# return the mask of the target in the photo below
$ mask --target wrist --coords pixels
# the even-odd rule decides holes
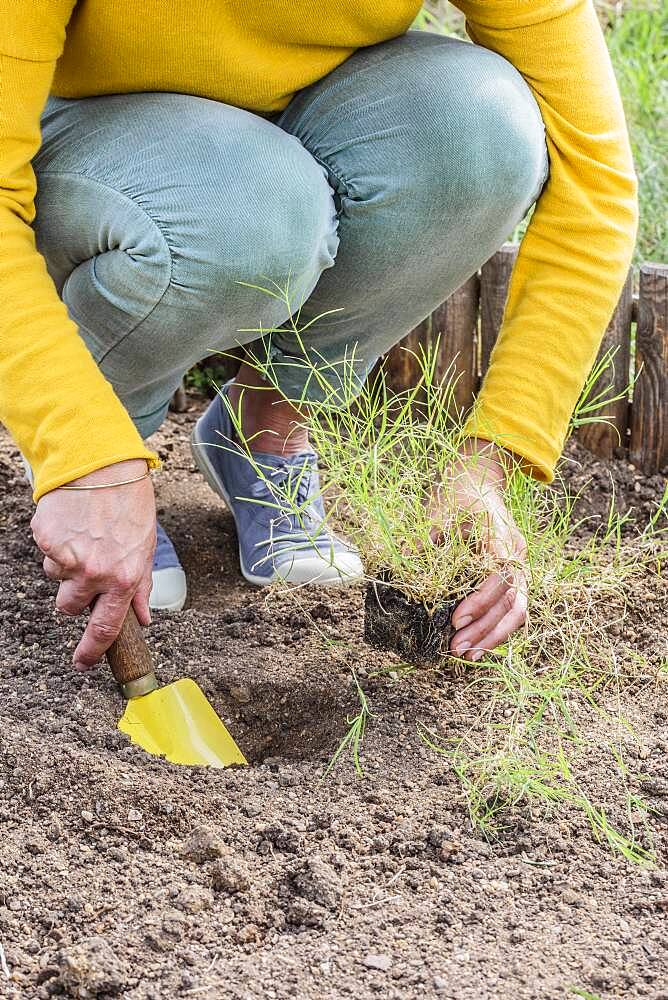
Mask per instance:
[[[149,469],[147,461],[143,459],[129,459],[109,465],[93,471],[68,483],[67,486],[88,486],[120,483],[130,479],[138,478],[148,473]]]
[[[461,465],[468,472],[476,472],[478,476],[482,476],[490,486],[505,488],[510,471],[514,460],[512,455],[494,443],[480,438],[471,437],[464,440],[459,449]]]

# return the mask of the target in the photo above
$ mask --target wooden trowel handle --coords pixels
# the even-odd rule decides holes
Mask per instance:
[[[152,658],[144,637],[143,632],[132,607],[130,607],[118,637],[107,651],[107,658],[114,677],[126,698],[136,697],[150,692],[158,686],[155,676]]]

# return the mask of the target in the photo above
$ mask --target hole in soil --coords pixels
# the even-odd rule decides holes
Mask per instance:
[[[346,717],[356,710],[356,696],[349,686],[342,683],[308,682],[296,678],[293,684],[278,684],[270,682],[225,685],[220,692],[228,708],[225,717],[233,720],[233,735],[250,763],[260,763],[269,756],[307,760],[332,755],[346,730]]]

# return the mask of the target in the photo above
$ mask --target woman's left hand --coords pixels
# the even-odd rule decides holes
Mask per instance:
[[[504,494],[506,475],[503,452],[488,442],[471,440],[465,445],[453,470],[449,506],[453,502],[460,513],[468,511],[477,522],[478,546],[500,566],[499,571],[492,574],[458,605],[453,616],[454,633],[450,645],[452,654],[474,662],[504,642],[525,623],[527,611],[527,576],[526,543],[506,506]],[[436,544],[443,539],[442,522],[445,484],[435,489],[432,505],[434,521],[432,539]]]

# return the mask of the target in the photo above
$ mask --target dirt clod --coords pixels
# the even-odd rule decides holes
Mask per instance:
[[[368,954],[363,960],[363,965],[368,968],[384,972],[389,971],[392,967],[392,959],[390,955],[386,954]]]
[[[95,936],[84,941],[67,946],[60,951],[57,971],[58,981],[69,995],[80,998],[97,997],[105,994],[118,995],[124,988],[128,979],[128,966],[103,937]]]
[[[229,853],[229,849],[214,829],[202,826],[196,828],[181,846],[179,852],[182,858],[199,864],[220,858]]]
[[[212,885],[214,890],[231,894],[236,894],[246,891],[250,885],[250,876],[246,865],[233,858],[224,858],[216,863],[212,868],[211,873]]]
[[[315,856],[293,866],[289,876],[289,884],[294,893],[305,899],[316,903],[328,910],[335,912],[341,904],[341,888],[340,879],[332,866]]]
[[[201,886],[191,885],[182,889],[177,896],[174,902],[177,908],[188,913],[195,914],[213,908],[214,900],[212,892],[208,889]]]

